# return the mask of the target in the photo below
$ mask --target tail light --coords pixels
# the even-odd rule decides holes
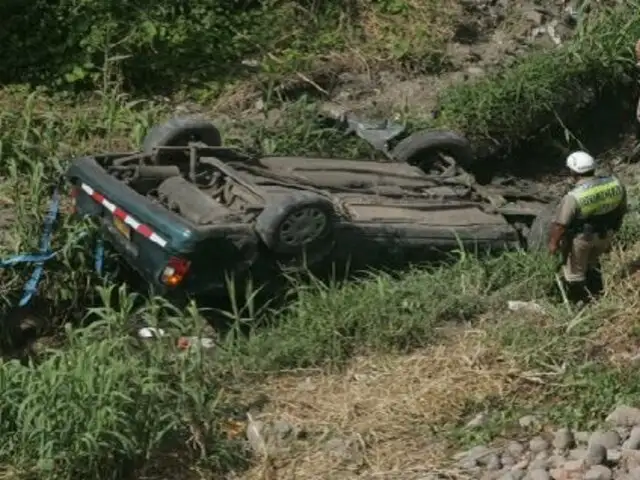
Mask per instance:
[[[165,286],[174,287],[180,284],[188,273],[190,266],[190,262],[178,257],[171,257],[162,272],[160,280]]]

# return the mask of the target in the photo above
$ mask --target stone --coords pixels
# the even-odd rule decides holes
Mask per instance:
[[[546,451],[549,447],[549,443],[545,439],[540,436],[536,436],[530,440],[529,444],[529,448],[531,452],[535,454]]]
[[[618,427],[614,429],[616,430],[616,431],[619,435],[622,441],[626,440],[629,437],[631,429],[630,427]]]
[[[613,410],[606,418],[606,422],[619,427],[633,427],[640,424],[640,409],[625,405],[620,405]]]
[[[607,450],[604,445],[597,443],[591,443],[588,448],[587,454],[585,458],[586,464],[590,466],[599,465],[603,464],[606,460]]]
[[[603,446],[607,449],[611,449],[620,446],[621,442],[620,434],[614,430],[596,430],[591,436],[589,440],[589,444],[597,443]]]
[[[486,471],[482,476],[480,480],[499,480],[503,473],[504,472],[496,471]]]
[[[468,422],[466,426],[469,428],[477,428],[482,426],[486,424],[487,418],[486,414],[482,413],[476,415],[472,420]]]
[[[503,474],[503,475],[499,477],[499,480],[520,480],[521,477],[519,477],[512,472],[510,471]]]
[[[546,470],[548,467],[548,463],[549,465],[548,459],[544,458],[537,458],[533,460],[532,460],[528,468],[529,472],[542,469]]]
[[[630,471],[636,468],[640,468],[640,450],[623,450],[621,456],[619,463],[623,466]]]
[[[555,449],[560,450],[566,450],[575,447],[575,439],[573,433],[570,429],[566,428],[562,428],[555,432],[552,444]]]
[[[351,437],[341,438],[337,437],[328,440],[325,445],[325,449],[333,456],[345,460],[357,462],[361,461],[362,454],[359,441],[356,436],[349,436]]]
[[[512,470],[501,477],[500,480],[522,480],[526,475],[525,471],[516,469],[517,470]]]
[[[569,451],[568,455],[569,459],[575,460],[579,460],[584,459],[587,455],[588,451],[584,448],[577,448]]]
[[[271,431],[276,438],[280,440],[283,440],[291,436],[295,433],[295,427],[291,424],[285,421],[281,420],[277,420],[272,424]]]
[[[621,450],[616,448],[617,449],[608,449],[606,454],[607,462],[612,463],[618,463],[620,460],[622,456],[622,452]]]
[[[532,23],[537,26],[542,25],[544,22],[545,18],[543,14],[535,10],[528,10],[522,13],[524,18]]]
[[[581,432],[575,432],[574,435],[575,441],[578,443],[582,443],[587,444],[591,436],[591,432],[583,431],[579,431]]]
[[[527,476],[527,480],[552,480],[552,478],[547,470],[541,468],[539,469],[530,470]]]
[[[585,474],[584,480],[612,480],[613,476],[613,472],[608,467],[601,465],[592,466]]]
[[[623,444],[623,448],[628,449],[636,450],[640,449],[640,426],[634,426],[631,430],[629,435]]]
[[[566,459],[564,456],[560,455],[552,455],[548,460],[548,466],[551,467],[556,468],[560,467],[565,463]]]
[[[551,477],[555,480],[583,480],[583,474],[585,466],[584,462],[579,460],[571,460],[566,462],[563,466],[552,470],[550,472]]]
[[[521,417],[518,421],[520,427],[527,428],[538,426],[540,422],[539,421],[538,417],[534,415],[528,415]]]
[[[510,467],[514,466],[516,462],[514,458],[511,455],[507,454],[503,454],[500,459],[501,463],[504,467]]]
[[[500,470],[502,466],[500,458],[497,454],[493,453],[479,459],[478,462],[480,465],[485,467],[489,470],[495,471]]]
[[[512,442],[509,442],[505,449],[510,455],[517,459],[521,457],[524,453],[525,452],[525,448],[520,442],[514,441],[510,441]]]

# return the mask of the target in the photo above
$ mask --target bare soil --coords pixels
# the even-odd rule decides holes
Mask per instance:
[[[452,0],[446,7],[456,11],[456,21],[451,25],[447,25],[449,40],[441,67],[438,71],[430,74],[414,74],[415,66],[399,69],[390,69],[360,55],[328,55],[307,72],[298,72],[284,78],[276,88],[274,93],[292,100],[303,94],[332,100],[358,113],[389,116],[410,112],[416,116],[426,116],[437,110],[437,97],[439,92],[453,84],[484,76],[497,66],[507,65],[526,53],[536,49],[554,48],[571,37],[573,30],[568,14],[572,6],[565,0],[549,0],[508,2],[503,0]],[[235,87],[217,101],[213,109],[219,114],[251,116],[260,112],[264,106],[261,93],[251,81]],[[199,110],[195,104],[180,105],[179,110]]]

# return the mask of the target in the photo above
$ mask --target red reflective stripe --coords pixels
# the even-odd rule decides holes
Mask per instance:
[[[150,236],[154,233],[150,228],[143,224],[142,224],[138,227],[137,231],[142,235],[146,237],[152,237]]]
[[[144,237],[164,248],[168,242],[155,232],[116,205],[111,202],[98,192],[88,185],[82,183],[81,187],[88,195],[98,203],[104,206],[115,216],[133,228],[138,233]]]
[[[116,207],[116,208],[113,212],[112,211],[113,215],[122,220],[125,221],[128,215],[127,213],[120,209],[121,208]]]

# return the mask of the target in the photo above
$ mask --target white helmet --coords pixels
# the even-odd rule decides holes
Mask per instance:
[[[587,173],[593,171],[596,167],[596,163],[594,158],[589,154],[583,151],[577,151],[572,153],[567,157],[566,164],[569,169],[578,174],[582,174]]]

